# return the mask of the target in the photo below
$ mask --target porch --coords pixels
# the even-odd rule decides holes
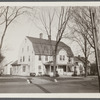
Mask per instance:
[[[56,68],[57,73],[58,71],[59,76],[66,75],[70,76],[74,73],[71,71],[71,66],[67,65],[57,65]],[[46,73],[46,75],[53,76],[54,66],[52,65],[45,65]]]

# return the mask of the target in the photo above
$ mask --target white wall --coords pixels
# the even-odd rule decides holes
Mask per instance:
[[[45,66],[44,65],[45,61],[44,63],[45,56],[41,56],[41,60],[39,60],[39,55],[35,55],[35,63],[36,61],[35,66],[35,71],[37,76],[39,71],[43,73],[41,74],[45,74]],[[41,70],[39,70],[39,66],[41,66]]]
[[[18,63],[21,64],[19,72],[16,73],[19,75],[29,75],[29,72],[32,73],[36,73],[37,76],[39,72],[42,72],[42,74],[45,74],[46,72],[44,63],[45,64],[46,62],[53,61],[53,58],[50,56],[48,56],[48,61],[45,60],[45,56],[43,55],[42,54],[40,62],[39,60],[39,55],[35,55],[34,48],[31,42],[26,37],[22,44],[19,51]],[[67,65],[69,57],[68,59],[67,54],[67,52],[63,49],[61,49],[58,54],[57,57],[57,64],[63,65],[61,64],[66,65]],[[60,60],[60,55],[65,56],[65,60]],[[26,72],[23,72],[22,69],[25,64],[26,66]],[[25,57],[25,61],[23,63],[23,55]],[[29,46],[29,51],[27,51],[27,47]],[[20,58],[22,57],[22,62],[20,62]],[[29,57],[30,55],[30,61],[28,61]],[[28,65],[29,67],[30,65],[30,71],[27,69],[29,69]],[[39,66],[41,66],[41,69],[39,69]],[[23,47],[23,52],[22,50]]]
[[[10,75],[11,73],[10,72],[10,68],[12,68],[12,65],[10,64],[4,67],[4,71],[3,74],[6,75]]]
[[[30,66],[30,73],[33,73],[35,70],[35,55],[32,44],[29,39],[25,38],[25,39],[22,44],[20,48],[18,60],[19,61],[17,62],[23,66],[27,65],[26,66],[26,72],[23,73],[22,70],[20,71],[19,72],[20,75],[27,75],[29,72],[28,68],[29,69]],[[23,61],[23,55],[25,59],[24,63]],[[30,57],[30,62],[29,59],[29,55]],[[22,61],[19,60],[22,58]],[[29,51],[28,49],[29,46]],[[23,52],[22,50],[23,48]],[[20,69],[21,69],[21,68],[20,67]]]
[[[63,49],[61,49],[58,54],[57,57],[57,64],[61,64],[64,65],[62,64],[66,65],[68,61],[67,52]],[[60,60],[60,54],[62,56],[62,60]],[[63,60],[63,56],[65,56],[65,60]]]

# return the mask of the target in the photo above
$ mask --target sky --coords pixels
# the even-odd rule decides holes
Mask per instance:
[[[39,38],[39,34],[42,33],[43,33],[43,38],[47,39],[47,35],[41,30],[36,26],[29,16],[25,15],[21,15],[23,16],[18,17],[10,26],[8,29],[4,39],[3,48],[4,48],[3,52],[6,58],[5,61],[9,63],[10,61],[14,61],[18,59],[18,57],[19,49],[22,43],[26,36],[30,36]],[[75,56],[76,55],[82,55],[80,48],[76,43],[71,41],[67,39],[62,39],[63,42],[69,46],[70,46]],[[38,24],[36,25],[40,25],[38,26],[42,27],[38,21],[37,22]],[[42,7],[41,8],[42,10],[40,11],[47,9]],[[52,39],[54,39],[53,37],[55,37],[55,34],[52,35]],[[55,32],[54,30],[53,34],[54,32]]]

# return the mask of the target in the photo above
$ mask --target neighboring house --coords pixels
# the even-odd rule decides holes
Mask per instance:
[[[27,36],[23,42],[20,49],[19,53],[18,62],[16,65],[16,69],[17,71],[16,75],[21,75],[28,76],[32,73],[35,73],[37,75],[53,75],[53,61],[52,50],[53,47],[53,51],[56,43],[55,41],[51,41],[52,43],[52,49],[51,47],[50,41],[42,38],[41,35],[43,34],[40,34],[40,38],[36,38]],[[57,54],[57,64],[56,69],[58,72],[58,74],[63,75],[70,71],[68,67],[72,64],[74,63],[73,58],[73,53],[70,47],[65,44],[62,42],[60,42],[58,47]]]
[[[19,66],[21,65],[19,63],[18,65],[18,60],[17,60],[11,64],[12,66],[12,75],[20,75],[20,72],[21,70]]]
[[[78,63],[79,68],[80,66],[79,70],[83,69],[83,74],[85,71],[85,58],[80,56],[79,54],[79,56],[75,56],[74,59],[74,66],[76,62],[77,63]],[[90,63],[91,62],[87,61],[87,71],[89,75],[90,73]]]
[[[12,64],[11,66],[12,62],[13,61],[10,62],[3,67],[3,74],[6,75],[12,75]]]

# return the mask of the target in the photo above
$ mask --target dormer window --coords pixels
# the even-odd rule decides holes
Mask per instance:
[[[63,55],[63,60],[65,60],[65,55]]]
[[[70,56],[68,61],[71,62],[71,59]]]
[[[29,55],[28,61],[30,61],[30,57]]]
[[[29,46],[27,46],[27,51],[29,51]]]
[[[39,60],[41,60],[41,55],[39,55]]]
[[[48,61],[48,56],[45,56],[45,61]]]
[[[62,55],[60,55],[60,60],[62,60]]]

